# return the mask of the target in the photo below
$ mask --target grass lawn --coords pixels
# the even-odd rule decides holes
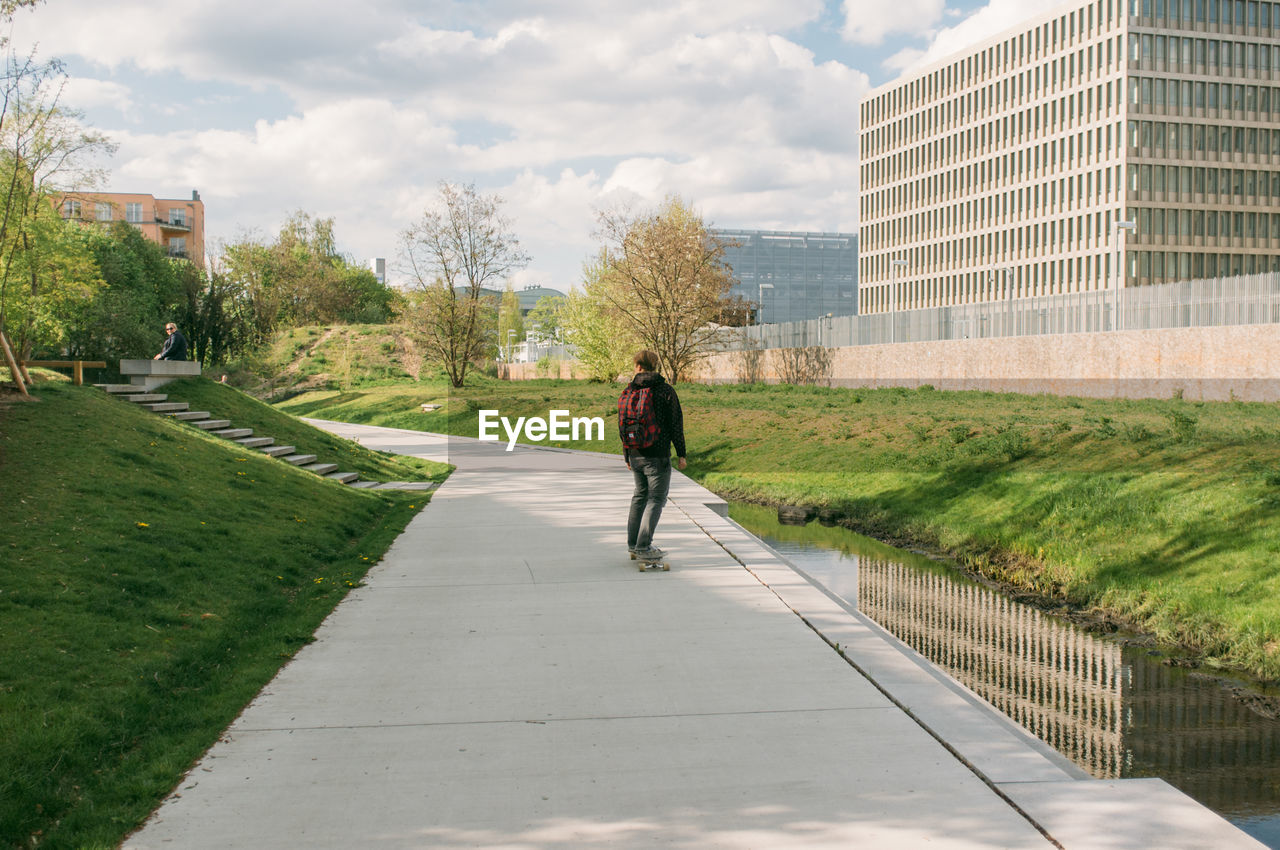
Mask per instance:
[[[891,541],[923,545],[955,556],[975,570],[1075,605],[1098,608],[1199,654],[1209,664],[1235,668],[1266,679],[1280,679],[1280,406],[1237,402],[1201,403],[1172,399],[1132,401],[903,389],[866,390],[754,385],[685,385],[678,387],[685,411],[691,476],[725,497],[765,503],[811,505],[835,509],[857,530]],[[479,382],[461,391],[426,383],[384,385],[299,395],[277,406],[299,415],[475,436],[479,409],[498,409],[504,417],[547,416],[552,408],[606,419],[605,440],[550,443],[575,448],[618,452],[615,386],[566,381]],[[421,413],[423,401],[444,404],[438,412]]]
[[[107,396],[99,390],[50,381],[36,385],[37,401],[0,401],[0,711],[0,847],[111,848],[136,827],[287,659],[310,640],[317,625],[366,573],[425,502],[426,494],[351,489]],[[239,422],[269,421],[266,431],[318,453],[326,436],[244,397],[231,406],[233,391],[188,382],[191,396]],[[343,443],[343,466],[401,479],[446,474],[442,465],[403,464]]]

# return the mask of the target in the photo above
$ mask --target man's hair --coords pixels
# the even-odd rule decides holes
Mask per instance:
[[[657,354],[650,350],[641,350],[634,356],[634,363],[640,366],[644,371],[657,372],[659,367],[659,358]]]

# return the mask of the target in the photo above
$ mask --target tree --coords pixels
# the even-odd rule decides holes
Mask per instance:
[[[87,240],[95,267],[103,282],[102,288],[84,299],[66,336],[66,348],[69,354],[86,359],[148,358],[158,351],[163,337],[162,329],[166,321],[177,321],[186,333],[189,329],[185,317],[177,314],[183,298],[182,269],[191,265],[187,261],[170,259],[164,247],[149,240],[133,225],[117,221],[107,230],[77,226]]]
[[[483,290],[525,265],[528,259],[512,232],[509,220],[501,214],[502,198],[479,194],[473,185],[458,186],[441,181],[436,203],[425,211],[421,219],[401,233],[401,254],[420,292],[407,315],[426,349],[442,363],[454,388],[463,386],[471,363],[482,358],[495,345],[492,298],[485,297]]]
[[[721,316],[733,281],[732,272],[723,261],[724,245],[709,234],[700,216],[672,195],[656,211],[634,215],[624,211],[602,211],[597,215],[603,244],[599,272],[601,296],[632,331],[642,345],[658,354],[668,378],[674,383],[686,378],[698,360],[706,354],[718,336],[714,321]]]
[[[538,338],[545,342],[558,342],[562,340],[562,321],[561,314],[565,299],[560,296],[545,295],[539,298],[534,307],[529,313],[526,319],[529,331],[535,333]]]
[[[524,340],[525,334],[524,320],[521,314],[519,297],[508,283],[500,301],[499,312],[497,344],[504,353],[504,359],[509,359],[513,345]]]
[[[37,63],[32,56],[20,59],[9,57],[0,80],[0,330],[8,331],[17,345],[20,359],[29,357],[34,348],[59,346],[76,301],[67,295],[85,296],[97,286],[97,275],[85,266],[84,242],[61,221],[55,207],[59,194],[94,183],[101,175],[91,164],[96,155],[115,149],[102,134],[82,127],[80,114],[58,105],[66,78],[57,62]],[[9,18],[14,10],[26,2],[0,3],[0,17]]]
[[[249,235],[224,247],[222,260],[229,287],[241,289],[250,308],[246,315],[258,340],[265,340],[276,328],[315,324],[362,322],[379,323],[388,321],[393,312],[395,294],[368,269],[356,265],[337,251],[333,218],[317,218],[299,209],[287,219],[275,240],[269,243]]]
[[[616,381],[618,376],[629,371],[634,353],[639,346],[635,333],[611,302],[607,292],[612,286],[603,250],[601,255],[584,267],[584,292],[571,291],[561,304],[558,313],[564,340],[575,348],[576,356],[587,372],[590,380],[608,382]]]
[[[88,304],[101,295],[103,284],[90,247],[89,234],[76,224],[62,220],[49,205],[40,205],[34,209],[35,214],[21,224],[20,238],[7,255],[3,275],[13,285],[0,287],[8,291],[2,300],[6,320],[15,331],[13,341],[21,359],[37,355],[60,356],[65,352],[76,353],[72,339]]]
[[[485,296],[475,299],[460,296],[457,290],[440,280],[407,294],[400,316],[411,336],[427,353],[427,358],[443,365],[453,387],[463,387],[470,364],[494,353],[498,312],[494,296]]]

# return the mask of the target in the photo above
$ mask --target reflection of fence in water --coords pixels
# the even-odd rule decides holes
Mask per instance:
[[[1275,818],[1280,802],[1280,721],[1256,712],[1211,681],[1189,679],[1187,671],[1156,664],[1132,664],[1132,689],[1126,686],[1125,743],[1137,773],[1160,776],[1213,809],[1244,815],[1261,813]]]
[[[948,672],[1014,720],[1097,777],[1120,777],[1124,766],[1122,686],[1125,674],[1119,645],[1094,638],[980,586],[958,582],[944,575],[925,572],[908,566],[861,557],[858,566],[858,606],[861,611]]]

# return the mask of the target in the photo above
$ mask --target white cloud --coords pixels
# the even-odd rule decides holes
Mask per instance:
[[[69,77],[65,82],[61,98],[62,103],[76,110],[84,110],[103,107],[115,109],[125,116],[132,116],[134,109],[134,105],[130,88],[118,83],[85,77]]]
[[[928,47],[909,65],[917,67],[939,61],[976,43],[984,41],[999,33],[1051,9],[1063,5],[1063,0],[992,0],[989,4],[979,9],[956,25],[938,31]]]
[[[842,11],[845,17],[842,35],[850,43],[864,45],[880,45],[890,35],[896,33],[918,33],[926,31],[943,18],[945,0],[896,0],[892,2],[865,3],[858,0],[844,0]]]
[[[855,225],[857,100],[870,86],[865,74],[833,60],[822,62],[794,36],[824,13],[821,0],[690,0],[638,8],[623,0],[422,4],[384,0],[351,11],[348,3],[224,0],[223,4],[187,4],[157,16],[141,0],[61,0],[32,15],[47,52],[80,57],[101,70],[99,97],[131,93],[112,78],[133,80],[132,103],[163,102],[143,90],[158,79],[178,79],[191,90],[183,126],[152,109],[141,126],[111,129],[121,144],[110,187],[181,197],[196,187],[206,202],[211,235],[227,238],[248,227],[270,235],[293,209],[336,218],[339,240],[357,257],[393,256],[397,234],[421,213],[441,179],[474,183],[505,198],[517,233],[534,260],[518,279],[563,288],[577,279],[582,261],[593,248],[594,209],[611,197],[632,192],[642,205],[676,192],[712,220],[728,226],[851,228]],[[187,128],[204,103],[224,117],[246,86],[283,94],[281,114],[251,115],[238,125],[220,119],[220,130]],[[102,39],[101,32],[129,33],[126,38]]]

